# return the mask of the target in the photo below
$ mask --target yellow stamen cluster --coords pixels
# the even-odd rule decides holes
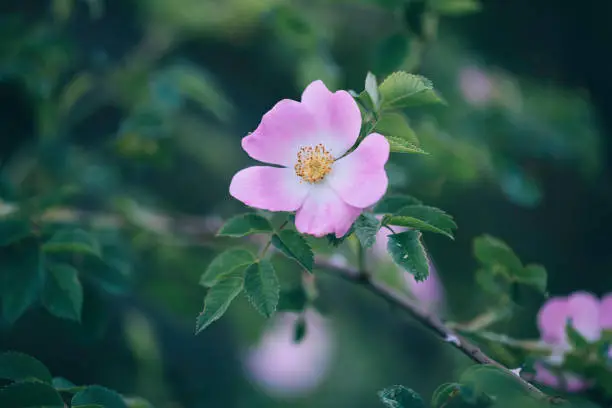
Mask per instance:
[[[313,147],[309,146],[301,147],[297,155],[297,162],[294,168],[296,173],[302,180],[312,184],[319,182],[331,171],[334,159],[330,152],[329,153],[321,143]]]

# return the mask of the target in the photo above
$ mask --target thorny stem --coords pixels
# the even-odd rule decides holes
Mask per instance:
[[[338,267],[326,261],[320,260],[314,265],[320,270],[360,285],[403,310],[424,326],[452,345],[475,362],[481,364],[490,364],[515,377],[527,391],[539,398],[544,398],[553,403],[559,402],[558,397],[549,397],[533,385],[487,355],[478,347],[457,334],[454,330],[444,324],[438,316],[423,309],[418,303],[407,296],[384,284],[370,278],[370,274],[362,274],[359,270],[349,267]],[[141,226],[159,234],[178,234],[199,242],[215,233],[220,225],[212,226],[209,219],[188,217],[184,220],[174,218],[155,213],[156,219],[155,225]],[[68,222],[81,221],[97,226],[103,225],[107,226],[122,227],[131,225],[125,218],[115,214],[99,214],[64,208],[49,212],[43,215],[42,221]],[[1,208],[0,213],[7,214],[13,212],[15,208]],[[289,222],[287,221],[278,228],[282,229]],[[270,245],[271,239],[265,248],[266,252]]]
[[[364,286],[371,292],[377,295],[400,308],[410,314],[413,318],[470,358],[480,364],[485,364],[492,365],[509,374],[515,377],[529,393],[540,398],[547,398],[549,397],[532,384],[512,372],[507,368],[487,355],[478,347],[460,336],[444,324],[438,316],[425,310],[415,301],[382,283],[365,277],[357,270],[347,267],[338,267],[325,261],[321,261],[316,264],[321,270],[339,276],[348,281]]]

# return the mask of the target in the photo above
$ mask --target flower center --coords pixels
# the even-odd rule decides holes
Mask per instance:
[[[297,156],[297,162],[294,168],[296,173],[302,180],[312,184],[319,182],[331,171],[334,159],[330,152],[329,153],[321,143],[313,147],[309,146],[304,146],[299,149]]]

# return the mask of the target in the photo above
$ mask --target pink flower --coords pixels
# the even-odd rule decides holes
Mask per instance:
[[[309,310],[305,315],[307,326],[305,337],[299,344],[293,343],[293,327],[299,315],[292,313],[279,313],[258,344],[248,352],[244,361],[246,372],[251,380],[269,394],[279,397],[289,397],[300,396],[312,391],[323,381],[330,368],[335,342],[327,322],[316,312]]]
[[[491,79],[485,72],[478,68],[473,66],[469,66],[462,68],[459,74],[459,87],[466,101],[475,106],[481,106],[487,104],[493,97],[493,84]]]
[[[427,280],[421,282],[417,282],[413,275],[402,270],[405,280],[406,288],[421,304],[423,308],[427,310],[438,311],[443,306],[444,300],[444,290],[435,269],[430,259],[429,264],[429,270],[430,274]],[[390,256],[387,251],[388,236],[392,233],[387,228],[382,228],[377,232],[376,241],[373,247],[373,252],[378,261],[385,261],[392,263]],[[396,232],[402,232],[407,230],[407,228],[399,227],[393,227]]]
[[[356,143],[362,123],[360,110],[351,96],[345,91],[330,92],[320,80],[310,84],[303,92],[301,102],[285,99],[277,103],[263,118],[257,129],[242,140],[242,148],[254,159],[283,167],[255,166],[240,170],[231,181],[230,194],[248,206],[271,211],[296,211],[296,227],[298,231],[319,237],[333,232],[338,237],[344,236],[363,209],[376,203],[386,192],[388,180],[384,167],[389,157],[389,144],[384,136],[373,133],[366,137],[354,151],[344,156]]]
[[[591,294],[586,292],[575,292],[568,297],[554,297],[549,299],[539,311],[537,321],[543,343],[551,346],[553,352],[544,362],[551,366],[558,366],[563,362],[564,354],[571,349],[566,333],[566,324],[570,318],[572,325],[587,341],[594,342],[600,339],[602,329],[612,329],[612,294],[606,295],[601,301]],[[569,392],[578,392],[588,388],[591,384],[579,376],[572,373],[563,373],[561,378],[550,370],[543,364],[538,363],[534,367],[536,371],[535,380],[550,387],[564,388]]]

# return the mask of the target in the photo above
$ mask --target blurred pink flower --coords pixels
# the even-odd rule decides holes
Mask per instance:
[[[300,102],[287,99],[282,100],[264,115],[257,129],[242,140],[242,148],[254,159],[284,167],[254,166],[239,171],[233,178],[230,185],[230,194],[248,206],[273,211],[297,211],[295,224],[298,231],[320,237],[334,232],[337,237],[343,237],[363,209],[377,202],[386,192],[388,180],[384,167],[389,157],[389,144],[384,136],[374,133],[367,136],[355,150],[346,156],[342,157],[356,142],[360,132],[362,120],[360,111],[354,99],[345,91],[330,92],[321,80],[312,82],[304,91]]]
[[[612,329],[612,294],[608,294],[600,300],[590,293],[584,292],[575,292],[567,297],[552,297],[543,305],[538,314],[537,321],[542,341],[552,347],[552,354],[542,361],[547,364],[554,367],[559,365],[563,362],[564,354],[571,349],[566,332],[566,324],[570,318],[572,325],[585,339],[591,342],[599,340],[603,329]],[[557,388],[564,388],[569,392],[578,392],[587,388],[591,385],[581,377],[571,373],[563,373],[561,378],[550,370],[543,363],[535,363],[535,380],[545,385]]]
[[[476,106],[481,106],[487,104],[493,97],[494,89],[492,80],[484,71],[477,67],[473,66],[468,66],[461,69],[459,73],[459,87],[465,100],[469,103]]]
[[[438,276],[433,263],[429,259],[429,270],[430,274],[427,280],[423,282],[417,282],[413,275],[407,272],[404,273],[406,287],[422,305],[424,309],[431,310],[438,310],[443,306],[444,296],[444,290]],[[392,233],[387,229],[381,228],[377,234],[375,243],[373,247],[373,253],[378,261],[382,261],[393,262],[387,251],[388,236]],[[402,232],[407,230],[407,228],[397,227],[393,227],[396,232]]]
[[[278,313],[265,333],[259,343],[247,353],[244,363],[248,377],[263,390],[272,396],[288,398],[304,395],[314,390],[324,379],[329,370],[334,348],[334,339],[327,323],[316,311],[308,310],[305,315],[307,326],[305,337],[299,344],[293,342],[294,325],[299,315],[292,313]]]

